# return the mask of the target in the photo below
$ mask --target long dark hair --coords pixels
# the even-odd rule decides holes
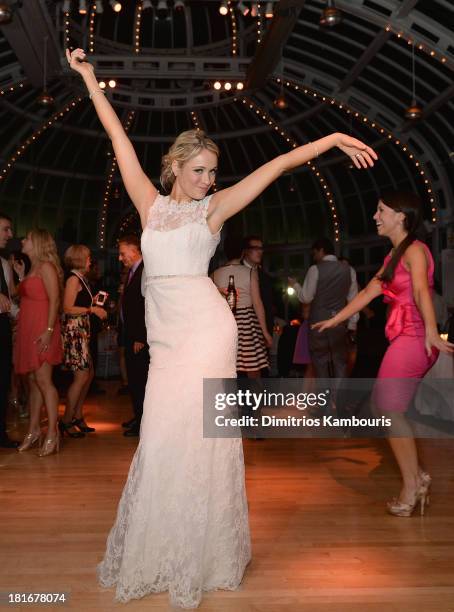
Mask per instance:
[[[398,212],[402,212],[405,216],[403,227],[408,233],[407,235],[393,251],[391,258],[387,264],[379,280],[389,282],[393,279],[396,268],[400,260],[409,246],[415,241],[417,237],[416,233],[420,224],[422,207],[420,198],[412,192],[398,191],[389,191],[382,194],[381,201],[387,206]]]

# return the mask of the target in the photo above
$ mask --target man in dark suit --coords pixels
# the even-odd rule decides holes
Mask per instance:
[[[126,428],[125,436],[139,436],[149,364],[149,354],[145,321],[145,307],[144,298],[141,291],[141,281],[143,269],[143,264],[139,238],[134,235],[125,235],[119,239],[119,259],[129,270],[124,286],[121,303],[120,322],[120,331],[124,341],[126,366],[130,393],[132,398],[134,413],[134,418],[122,425]]]
[[[9,318],[9,314],[11,307],[12,275],[12,271],[6,259],[0,257],[0,447],[7,448],[15,448],[20,444],[9,439],[6,430],[6,417],[11,376],[12,364],[12,341],[11,326]],[[0,211],[0,249],[4,249],[9,239],[12,238],[12,222],[10,217]]]

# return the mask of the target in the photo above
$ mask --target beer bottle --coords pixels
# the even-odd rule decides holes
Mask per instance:
[[[234,275],[230,275],[229,280],[226,299],[229,306],[234,315],[236,311],[237,301],[237,294],[234,281]]]

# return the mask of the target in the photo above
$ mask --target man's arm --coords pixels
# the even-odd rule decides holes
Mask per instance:
[[[308,304],[313,301],[316,292],[318,280],[318,269],[316,265],[312,265],[309,269],[307,273],[304,281],[302,287],[297,281],[294,285],[295,292],[298,298],[303,304]]]

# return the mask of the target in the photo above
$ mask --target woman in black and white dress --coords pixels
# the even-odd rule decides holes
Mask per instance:
[[[242,244],[238,239],[228,237],[224,244],[224,250],[228,258],[227,264],[217,269],[213,274],[213,280],[222,293],[226,292],[230,275],[234,276],[234,280],[237,293],[237,306],[234,314],[238,329],[237,372],[243,372],[250,378],[256,378],[260,376],[260,369],[269,368],[268,348],[272,346],[272,338],[267,329],[265,313],[261,298],[257,271],[241,264]]]

